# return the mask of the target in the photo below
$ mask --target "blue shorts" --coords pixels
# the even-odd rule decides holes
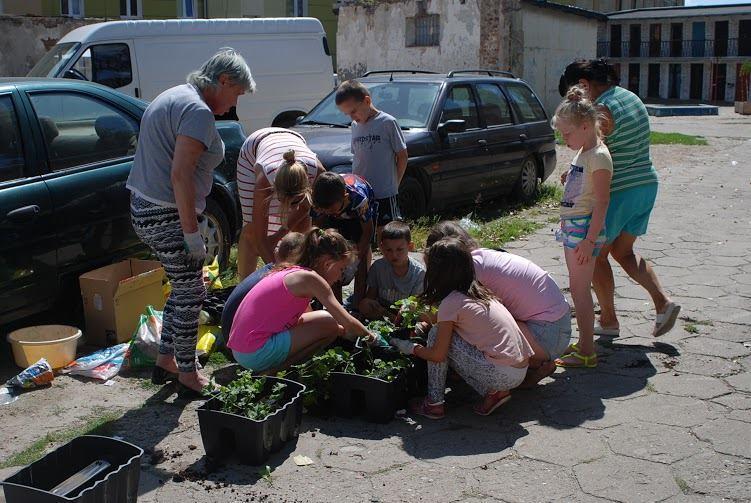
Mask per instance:
[[[234,350],[232,351],[236,361],[244,368],[255,371],[263,371],[269,369],[278,367],[287,359],[291,345],[291,333],[288,329],[271,336],[261,348],[251,353],[244,353]]]
[[[547,352],[550,360],[553,360],[562,356],[570,344],[572,334],[571,319],[570,313],[567,313],[558,320],[553,322],[529,320],[526,323],[536,340]]]
[[[618,191],[611,193],[605,224],[607,243],[611,243],[623,232],[636,236],[644,235],[646,233],[651,212],[655,203],[658,187],[657,183],[642,185]]]

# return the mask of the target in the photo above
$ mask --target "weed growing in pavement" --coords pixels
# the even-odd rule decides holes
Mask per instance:
[[[683,327],[685,331],[690,333],[695,334],[699,333],[699,330],[696,325],[691,323],[687,323]]]
[[[97,411],[90,416],[84,424],[63,430],[48,433],[25,449],[12,455],[0,464],[0,469],[31,464],[41,458],[46,452],[50,446],[57,444],[64,444],[79,436],[89,434],[106,434],[109,432],[111,423],[117,420],[122,416],[122,412],[101,409],[97,409]]]

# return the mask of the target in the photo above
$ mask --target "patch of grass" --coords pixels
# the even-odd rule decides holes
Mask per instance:
[[[656,393],[657,391],[653,383],[648,382],[645,387],[645,389],[649,392]]]
[[[700,333],[696,325],[692,323],[688,323],[683,326],[685,331],[694,334]]]
[[[683,479],[679,477],[674,477],[674,479],[676,483],[680,489],[683,494],[689,494],[693,492],[688,483]]]
[[[140,380],[139,384],[142,389],[149,391],[155,391],[161,389],[162,385],[157,385],[152,382],[150,377],[141,379]]]
[[[709,144],[703,136],[688,135],[677,133],[668,133],[652,131],[650,134],[650,140],[652,145],[670,144],[691,145],[704,146]]]
[[[562,189],[559,184],[546,184],[540,186],[537,196],[531,202],[510,204],[506,200],[499,203],[495,201],[484,202],[472,207],[455,208],[442,214],[423,217],[410,222],[412,239],[416,249],[424,249],[427,236],[433,225],[442,220],[460,220],[467,215],[477,227],[469,231],[481,246],[492,248],[502,247],[506,243],[520,238],[531,233],[544,226],[542,222],[527,217],[546,214],[541,210],[557,208],[562,196]],[[550,222],[558,222],[558,217],[551,217],[543,219]],[[519,211],[531,209],[523,215],[519,215]]]
[[[0,464],[0,469],[31,464],[41,458],[45,454],[49,447],[55,444],[64,444],[77,437],[88,434],[108,434],[112,422],[116,421],[122,416],[122,412],[101,410],[91,415],[83,425],[78,426],[59,431],[48,433],[25,449],[12,455]]]

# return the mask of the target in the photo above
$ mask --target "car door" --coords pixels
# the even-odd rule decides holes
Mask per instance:
[[[141,97],[141,90],[139,86],[138,72],[135,63],[134,45],[132,40],[122,40],[92,45],[85,49],[64,75],[69,78],[76,78],[98,83],[117,90],[130,96]]]
[[[440,138],[442,149],[438,169],[434,173],[433,200],[440,207],[451,201],[479,199],[480,193],[487,189],[486,172],[490,158],[487,146],[487,133],[480,123],[476,100],[471,84],[458,84],[449,89],[442,105],[439,126],[451,120],[464,120],[466,125],[466,131],[448,133]]]
[[[62,273],[80,273],[129,254],[141,246],[130,223],[129,208],[129,191],[124,187],[132,165],[140,126],[136,119],[101,96],[86,91],[62,90],[28,92],[28,98],[36,114],[37,123],[44,138],[49,171],[44,177],[49,188],[55,212],[55,224],[57,231],[58,267]]]
[[[524,124],[516,124],[507,98],[499,86],[493,83],[477,83],[476,88],[480,109],[480,115],[487,129],[487,139],[490,158],[489,168],[487,171],[486,184],[490,186],[495,193],[506,193],[511,190],[518,177],[520,167],[528,153],[524,143],[527,138]]]
[[[535,154],[541,154],[545,146],[551,143],[553,133],[547,116],[538,98],[528,86],[520,82],[509,82],[504,85],[504,89],[508,95],[518,118],[518,122],[524,123],[524,133],[526,137],[524,141],[526,151],[528,155]]]
[[[26,110],[17,93],[0,92],[0,237],[0,324],[16,319],[25,314],[42,309],[55,298],[57,287],[56,243],[51,200],[49,189],[37,170],[34,140],[28,128],[21,125],[28,125]]]

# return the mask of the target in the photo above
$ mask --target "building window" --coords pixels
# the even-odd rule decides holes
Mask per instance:
[[[308,0],[291,0],[291,3],[288,4],[288,12],[291,17],[307,17],[309,12],[308,9]]]
[[[61,0],[60,4],[61,6],[61,15],[71,17],[83,17],[84,11],[83,0]]]
[[[413,17],[406,18],[406,46],[410,47],[421,46],[436,46],[440,45],[440,16],[437,14],[427,14],[424,1],[417,1],[417,14]]]
[[[121,18],[141,18],[143,15],[142,4],[142,0],[120,0],[120,14]]]
[[[178,16],[184,18],[197,18],[197,9],[196,0],[179,0],[179,9]]]

